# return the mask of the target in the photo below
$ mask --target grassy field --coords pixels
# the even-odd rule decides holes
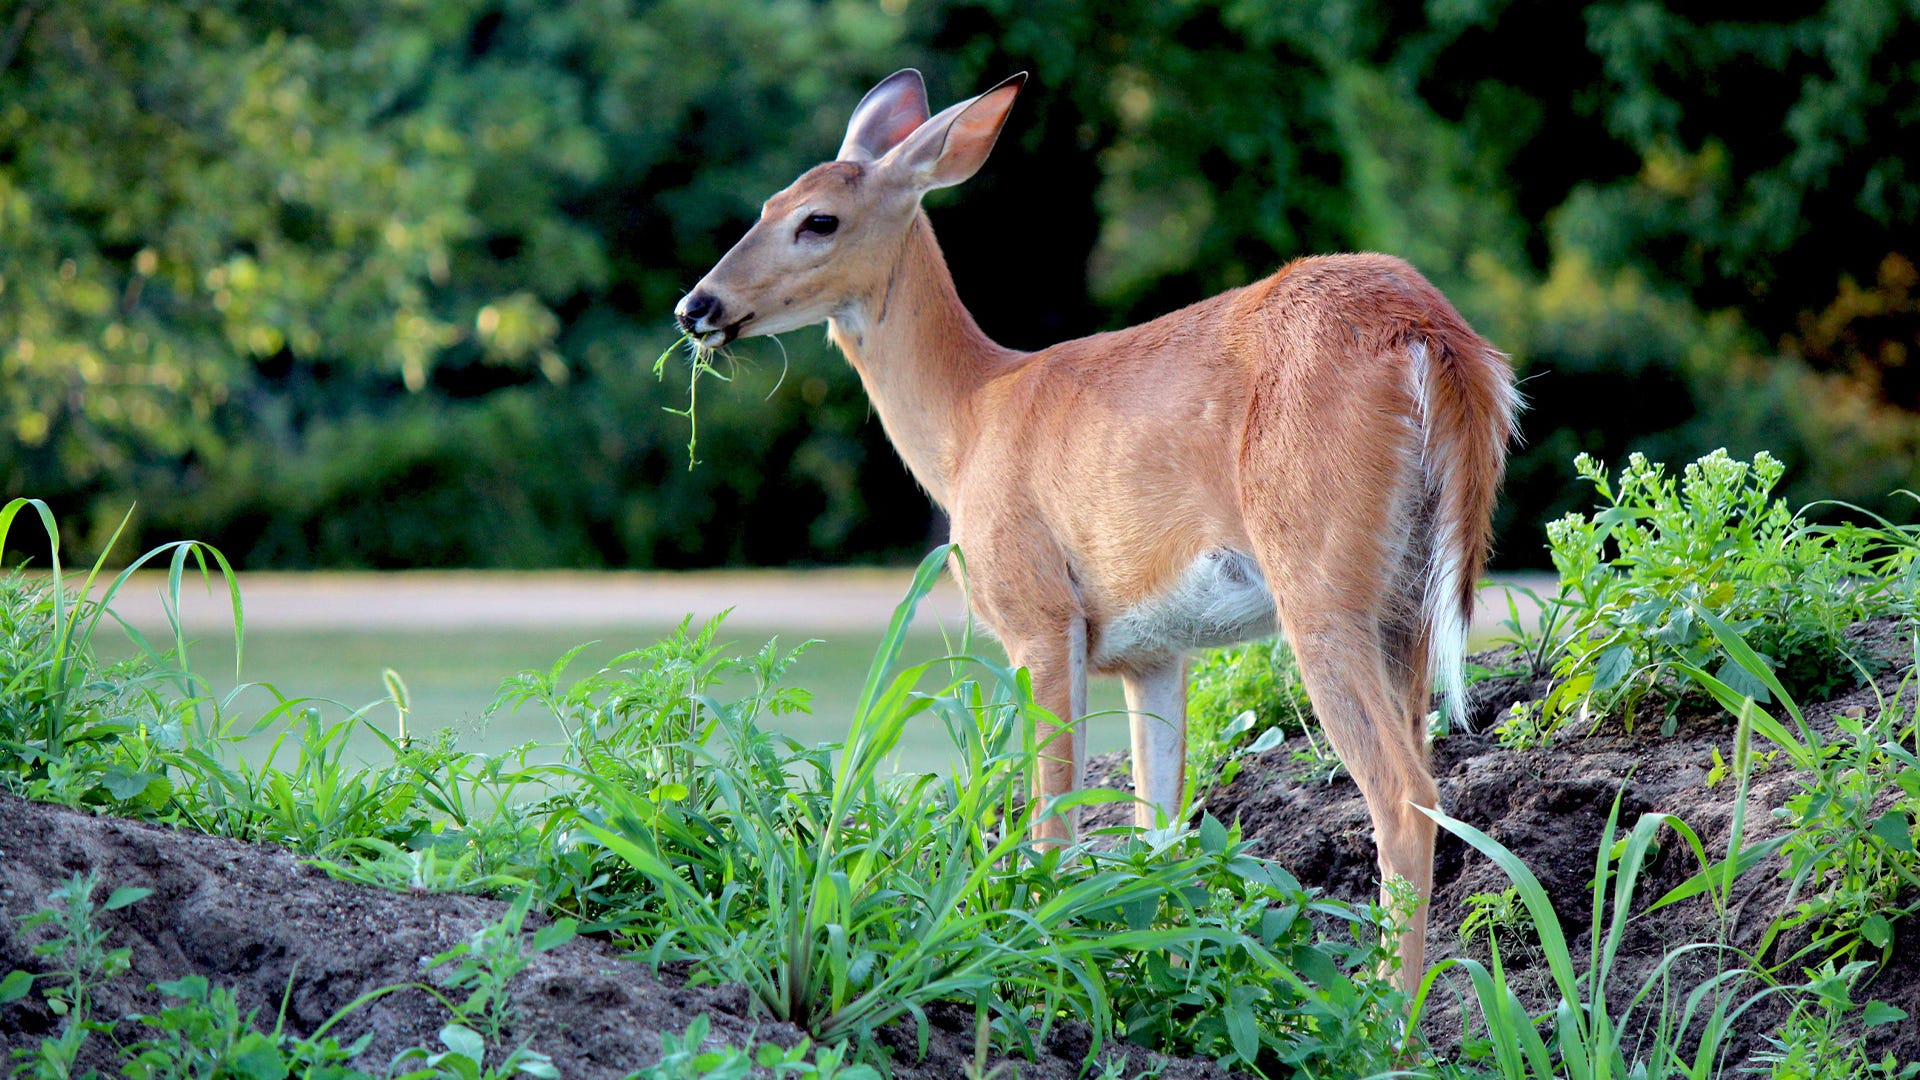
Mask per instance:
[[[272,701],[268,685],[287,695],[331,699],[315,703],[329,720],[357,708],[390,732],[397,720],[382,679],[389,667],[401,675],[411,696],[411,727],[419,734],[450,726],[463,749],[493,754],[527,741],[551,742],[560,737],[539,709],[485,716],[504,675],[527,668],[547,668],[569,649],[590,641],[569,670],[574,677],[587,675],[629,650],[648,644],[671,631],[671,626],[527,627],[487,625],[464,631],[440,628],[313,628],[266,625],[248,631],[241,679],[261,686],[245,691],[259,712]],[[845,738],[859,689],[885,628],[877,625],[869,630],[795,628],[781,631],[729,631],[722,635],[748,653],[776,635],[784,646],[816,638],[787,682],[813,691],[812,713],[776,717],[768,726],[809,744]],[[945,732],[932,721],[908,728],[890,764],[903,771],[945,771],[951,748]],[[194,638],[190,651],[192,666],[223,696],[235,687],[233,637],[206,631]],[[1125,717],[1109,714],[1089,720],[1090,750],[1095,754],[1127,745]],[[912,634],[907,655],[917,660],[941,656],[946,649],[937,630]],[[1119,709],[1124,705],[1118,679],[1096,679],[1090,695],[1096,709]],[[103,657],[131,656],[135,649],[124,636],[108,629],[97,639]],[[999,646],[989,640],[975,643],[985,656],[1003,661]],[[378,746],[374,739],[360,740],[370,754]]]

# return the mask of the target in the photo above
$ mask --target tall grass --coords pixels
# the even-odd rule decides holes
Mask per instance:
[[[13,499],[0,509],[0,553],[5,551],[15,521],[24,510],[34,510],[46,536],[50,568],[42,576],[15,569],[0,580],[0,731],[5,733],[4,756],[12,759],[26,788],[36,796],[73,804],[139,800],[153,806],[168,801],[173,791],[164,771],[152,766],[165,744],[183,741],[186,727],[205,737],[205,719],[186,656],[178,603],[184,576],[191,566],[207,579],[216,565],[228,590],[233,610],[236,664],[243,653],[244,619],[240,596],[229,565],[218,551],[190,540],[166,544],[143,553],[110,578],[103,578],[111,540],[100,558],[75,582],[61,565],[59,527],[49,507],[38,499]],[[145,635],[113,613],[111,603],[136,570],[163,560],[167,568],[166,610],[174,643],[171,654],[163,654]],[[103,673],[93,659],[92,642],[104,619],[111,615],[140,649],[143,661]],[[116,541],[128,522],[124,517],[112,537]]]
[[[1599,845],[1592,891],[1592,920],[1584,965],[1578,967],[1544,887],[1519,858],[1479,829],[1435,810],[1422,811],[1492,860],[1513,883],[1538,938],[1551,978],[1552,992],[1543,1024],[1522,1002],[1502,964],[1497,939],[1492,938],[1490,965],[1463,956],[1443,960],[1427,973],[1418,998],[1423,1001],[1441,975],[1455,966],[1467,972],[1486,1035],[1485,1045],[1499,1076],[1513,1080],[1567,1077],[1573,1080],[1719,1076],[1727,1064],[1721,1057],[1743,1014],[1782,988],[1763,985],[1735,950],[1718,941],[1691,942],[1669,950],[1636,986],[1612,986],[1615,966],[1630,919],[1635,889],[1661,829],[1671,827],[1709,871],[1700,838],[1682,821],[1668,814],[1643,814],[1617,846],[1618,799]],[[1691,987],[1684,984],[1687,973],[1703,959],[1715,972]],[[1726,910],[1720,881],[1708,878],[1717,909]]]

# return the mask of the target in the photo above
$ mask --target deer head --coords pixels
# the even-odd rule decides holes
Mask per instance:
[[[758,221],[674,309],[679,325],[703,347],[715,348],[740,337],[774,334],[822,322],[848,312],[862,299],[881,289],[899,254],[925,192],[965,181],[983,165],[1025,80],[1024,72],[929,119],[926,92],[919,71],[905,68],[877,84],[856,107],[836,159],[815,167],[765,202]]]

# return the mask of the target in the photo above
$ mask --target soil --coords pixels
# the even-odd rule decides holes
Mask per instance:
[[[1563,730],[1545,747],[1518,752],[1504,748],[1488,735],[1513,702],[1539,700],[1549,687],[1545,679],[1510,677],[1482,681],[1469,688],[1474,733],[1438,739],[1431,750],[1444,811],[1483,830],[1519,856],[1540,880],[1553,904],[1578,969],[1586,968],[1596,854],[1616,797],[1621,801],[1617,837],[1627,836],[1639,815],[1657,811],[1678,817],[1698,833],[1710,858],[1725,854],[1736,794],[1732,778],[1707,786],[1715,751],[1730,764],[1735,720],[1718,708],[1682,708],[1665,734],[1662,709],[1643,709],[1638,730],[1626,732],[1616,722],[1591,732]],[[1204,811],[1242,825],[1250,853],[1279,861],[1305,883],[1343,900],[1368,901],[1379,895],[1372,828],[1363,799],[1344,771],[1329,781],[1327,768],[1295,756],[1307,747],[1298,738],[1248,760],[1233,782],[1209,796]],[[1442,829],[1437,846],[1427,945],[1429,965],[1460,954],[1488,962],[1484,939],[1465,949],[1458,933],[1471,895],[1500,892],[1512,884],[1492,861]],[[1705,896],[1633,918],[1607,984],[1616,1006],[1641,988],[1676,945],[1715,939],[1717,919]],[[1865,1044],[1875,1059],[1889,1050],[1902,1062],[1920,1060],[1920,919],[1898,920],[1887,963],[1854,1000],[1882,999],[1917,1019],[1868,1030]],[[1835,717],[1856,708],[1870,715],[1902,693],[1907,717],[1915,714],[1912,641],[1891,619],[1857,626],[1853,633],[1889,666],[1872,684],[1802,709],[1811,727],[1830,736]],[[1742,875],[1727,942],[1752,951],[1770,924],[1793,904],[1778,855]],[[1465,974],[1456,969],[1429,1003],[1423,1028],[1433,1048],[1449,1056],[1480,1029]],[[1752,846],[1784,830],[1771,812],[1799,790],[1801,775],[1781,761],[1754,775],[1743,834]],[[1641,910],[1699,869],[1690,848],[1666,830],[1635,894]],[[1538,1014],[1552,980],[1536,948],[1502,937],[1502,959],[1524,1002]],[[1743,1015],[1730,1054],[1735,1062],[1759,1050],[1786,1010],[1777,997]],[[1131,788],[1120,754],[1094,761],[1096,783]],[[1709,952],[1677,981],[1687,989],[1712,974]],[[1472,660],[1496,672],[1516,663],[1512,656],[1489,652]],[[1803,939],[1776,942],[1771,960],[1807,942]],[[1124,803],[1100,808],[1119,821]]]
[[[285,1029],[304,1037],[369,990],[430,980],[428,961],[504,915],[508,904],[475,896],[395,893],[335,880],[282,849],[71,811],[0,793],[0,972],[47,970],[31,949],[48,931],[22,932],[19,919],[46,905],[49,893],[77,873],[97,873],[96,902],[120,886],[152,888],[152,896],[98,917],[112,947],[131,947],[131,970],[96,993],[96,1017],[158,1012],[163,1001],[152,985],[194,973],[235,989],[243,1010],[256,1008],[268,1029],[286,998]],[[663,1034],[679,1036],[698,1015],[710,1018],[709,1046],[797,1045],[804,1032],[756,1014],[743,986],[696,986],[625,957],[606,941],[582,937],[536,957],[512,986],[514,1023],[507,1040],[547,1054],[569,1080],[612,1080],[659,1061]],[[328,1032],[344,1044],[371,1033],[360,1067],[379,1073],[395,1053],[415,1045],[441,1049],[436,1035],[450,1014],[425,991],[408,988],[356,1009]],[[931,1035],[925,1059],[914,1060],[918,1034],[906,1025],[881,1033],[903,1080],[961,1077],[974,1049],[972,1009],[929,1009]],[[1037,1062],[1020,1062],[1018,1076],[1041,1080],[1077,1078],[1090,1043],[1089,1030],[1078,1023],[1058,1025]],[[0,1060],[56,1032],[56,1020],[36,994],[0,1009]],[[1128,1046],[1108,1046],[1101,1058],[1123,1057],[1126,1075],[1154,1071],[1171,1080],[1220,1080],[1228,1074],[1210,1061],[1171,1059]]]
[[[284,997],[286,1029],[306,1035],[369,990],[428,979],[427,961],[503,915],[505,903],[472,896],[392,893],[333,880],[284,850],[80,813],[0,795],[0,972],[47,968],[30,950],[48,931],[24,931],[19,922],[74,873],[95,871],[105,892],[127,885],[154,890],[146,899],[99,917],[112,945],[132,948],[132,970],[97,993],[97,1016],[158,1011],[157,983],[195,972],[227,986],[270,1027]],[[1706,785],[1714,749],[1730,760],[1731,721],[1705,709],[1680,713],[1671,732],[1607,730],[1570,733],[1539,749],[1511,752],[1484,735],[1458,734],[1437,742],[1433,761],[1447,812],[1488,832],[1522,857],[1546,886],[1577,956],[1584,956],[1595,850],[1617,795],[1624,830],[1640,813],[1674,813],[1699,832],[1709,851],[1724,851],[1735,784]],[[680,1034],[697,1015],[710,1018],[710,1045],[797,1044],[800,1030],[756,1015],[743,988],[699,986],[625,958],[606,941],[582,937],[535,958],[512,988],[516,1023],[508,1036],[550,1056],[568,1078],[619,1078],[659,1060],[662,1034]],[[1207,811],[1242,824],[1253,849],[1336,897],[1365,901],[1378,888],[1370,824],[1353,783],[1297,761],[1285,745],[1249,760],[1231,784],[1211,795]],[[1483,942],[1464,950],[1457,934],[1469,895],[1501,891],[1508,883],[1496,867],[1444,832],[1437,853],[1428,945],[1430,959],[1486,954]],[[357,1009],[331,1031],[344,1043],[371,1034],[362,1066],[378,1070],[401,1048],[435,1044],[447,1011],[427,994],[410,988]],[[1637,989],[1675,943],[1712,939],[1715,916],[1698,897],[1637,919],[1615,964],[1612,986]],[[887,1034],[898,1078],[960,1077],[973,1052],[970,1009],[932,1009],[928,1054],[915,1061],[916,1034],[904,1026]],[[1862,993],[1920,1016],[1920,919],[1900,921],[1888,964]],[[1748,872],[1730,932],[1731,944],[1750,948],[1789,898],[1777,860]],[[1422,1023],[1436,1049],[1456,1048],[1473,1016],[1462,978],[1449,978]],[[1088,1044],[1086,1027],[1067,1023],[1017,1076],[1040,1080],[1077,1076]],[[1796,773],[1779,764],[1756,775],[1747,813],[1750,844],[1780,827],[1768,813],[1799,789]],[[35,995],[0,1009],[0,1054],[37,1044],[57,1022]],[[1472,691],[1478,731],[1489,731],[1510,702],[1539,697],[1545,686],[1519,677],[1478,682]],[[1877,694],[1914,693],[1896,666],[1871,686],[1806,710],[1812,723],[1827,728],[1844,709],[1878,707]],[[1113,1046],[1129,1074],[1156,1069],[1167,1078],[1223,1078],[1219,1066]],[[1643,904],[1685,879],[1694,868],[1685,845],[1665,843],[1638,893]],[[1901,1023],[1868,1032],[1870,1052],[1920,1060],[1920,1023]],[[1546,985],[1545,967],[1519,943],[1503,952],[1523,995]],[[1781,1014],[1765,1006],[1745,1016],[1735,1057],[1752,1053]],[[1125,762],[1115,756],[1096,763],[1105,784],[1125,787]],[[1869,628],[1892,659],[1905,644],[1890,627]],[[1503,658],[1484,655],[1478,662],[1499,671]]]

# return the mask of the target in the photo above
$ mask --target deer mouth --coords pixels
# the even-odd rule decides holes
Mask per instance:
[[[707,332],[698,336],[695,341],[701,349],[711,350],[725,346],[738,338],[742,329],[754,316],[754,312],[750,312],[740,318],[719,328]]]

